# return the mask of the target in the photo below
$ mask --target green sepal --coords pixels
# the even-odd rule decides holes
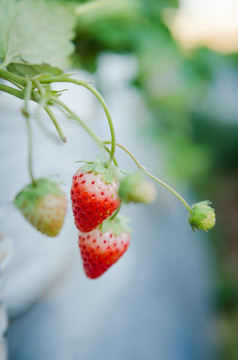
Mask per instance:
[[[106,232],[110,230],[116,235],[121,235],[119,234],[131,232],[131,230],[129,226],[126,224],[131,220],[127,217],[122,215],[118,215],[114,218],[105,220],[99,227],[100,227],[102,233]]]
[[[45,95],[40,98],[44,100],[42,101],[46,101],[49,105],[53,105],[53,101],[49,100],[49,98],[56,98],[56,99],[60,97],[62,94],[62,92],[68,90],[66,89],[65,89],[57,91],[51,89],[49,84],[45,84],[44,86],[45,90]],[[45,85],[49,86],[47,89],[45,86]]]
[[[99,159],[94,160],[96,161],[83,161],[83,162],[87,163],[81,167],[84,171],[89,172],[93,172],[96,174],[100,174],[105,182],[105,183],[110,184],[112,184],[115,180],[118,181],[122,175],[122,171],[117,167],[113,164],[112,164],[107,168],[105,162]],[[77,161],[80,162],[82,162],[81,161]]]
[[[62,196],[64,193],[60,188],[58,183],[53,181],[46,178],[42,178],[35,180],[35,183],[31,183],[25,186],[16,196],[14,200],[14,202],[15,206],[19,209],[26,208],[29,212],[33,211],[35,205],[38,199],[43,197],[50,193],[50,194],[54,194],[58,196]]]

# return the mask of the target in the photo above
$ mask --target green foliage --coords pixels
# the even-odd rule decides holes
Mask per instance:
[[[74,18],[65,8],[50,2],[35,0],[23,0],[19,1],[13,0],[0,0],[0,55],[1,67],[5,67],[13,62],[22,64],[26,63],[35,64],[48,64],[62,68],[68,67],[68,56],[73,52],[73,46],[70,41],[73,36],[73,32]]]
[[[25,77],[26,75],[29,77],[33,77],[37,75],[44,74],[46,74],[54,76],[58,76],[63,74],[62,70],[56,67],[54,67],[47,65],[27,64],[15,63],[11,63],[7,66],[7,70],[17,75]]]
[[[109,4],[96,11],[91,12],[82,16],[78,16],[76,31],[77,35],[75,39],[76,51],[78,55],[75,59],[76,63],[92,71],[96,68],[97,55],[104,51],[114,51],[119,53],[132,52],[137,55],[139,50],[146,51],[146,44],[150,44],[150,48],[155,47],[155,37],[162,31],[168,32],[161,20],[160,13],[164,6],[176,6],[178,2],[172,0],[164,1],[150,0],[149,2],[146,0],[114,0]],[[150,30],[153,24],[154,29]]]
[[[138,76],[134,82],[140,89],[147,101],[149,112],[145,126],[148,136],[152,137],[159,145],[158,152],[162,147],[167,158],[166,169],[170,176],[191,182],[195,185],[211,173],[218,164],[226,164],[222,158],[222,150],[224,156],[229,153],[230,165],[234,166],[231,153],[236,157],[235,125],[234,123],[234,133],[225,130],[226,147],[221,139],[222,130],[218,139],[217,128],[221,127],[221,122],[226,117],[225,112],[215,113],[217,103],[208,101],[209,95],[213,90],[220,70],[237,66],[237,57],[217,54],[205,48],[196,49],[186,53],[182,51],[171,35],[169,30],[163,19],[163,11],[165,7],[177,7],[177,1],[140,0],[136,1],[132,0],[123,5],[120,12],[115,12],[103,9],[78,17],[75,42],[77,59],[74,55],[74,61],[82,67],[95,71],[97,64],[97,56],[104,51],[108,51],[120,53],[132,53],[137,57],[139,69]],[[227,123],[223,127],[227,129]]]

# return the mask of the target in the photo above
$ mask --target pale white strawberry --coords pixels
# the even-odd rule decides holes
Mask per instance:
[[[58,235],[63,225],[67,207],[67,201],[64,193],[57,183],[50,180],[41,178],[35,181],[35,183],[28,184],[16,197],[14,203],[24,216],[36,229],[42,233],[52,237]]]

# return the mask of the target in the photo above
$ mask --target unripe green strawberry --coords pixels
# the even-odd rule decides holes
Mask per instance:
[[[144,179],[140,173],[134,173],[127,175],[120,183],[118,193],[121,199],[124,203],[134,202],[135,203],[143,203],[148,204],[154,201],[156,197],[156,191],[154,186],[148,181]]]
[[[36,229],[42,233],[52,237],[58,235],[63,225],[67,206],[67,202],[65,194],[56,182],[44,178],[40,178],[33,183],[29,184],[18,193],[14,202],[16,206],[24,216]]]
[[[208,201],[203,201],[193,205],[191,208],[191,212],[188,217],[188,220],[194,230],[196,228],[201,230],[206,231],[214,227],[215,223],[216,222],[214,209],[209,205],[212,204]]]

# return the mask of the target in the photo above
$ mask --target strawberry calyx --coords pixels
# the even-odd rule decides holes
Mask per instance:
[[[96,159],[95,161],[82,161],[86,163],[86,164],[81,167],[84,171],[89,172],[94,172],[95,174],[99,174],[103,177],[102,178],[106,184],[111,184],[116,180],[118,182],[122,175],[122,170],[111,163],[107,168],[106,162],[105,162],[100,159]]]
[[[129,218],[123,215],[117,215],[116,217],[112,216],[112,217],[104,221],[99,227],[102,233],[107,232],[110,230],[113,233],[118,236],[122,234],[123,233],[129,233],[132,231],[128,225],[127,224],[130,220]]]
[[[27,207],[27,211],[32,211],[38,199],[43,197],[47,195],[48,194],[52,194],[57,196],[61,196],[65,194],[64,193],[59,186],[60,185],[56,182],[46,178],[40,178],[25,186],[16,196],[14,202],[15,206],[20,209],[23,207]]]

